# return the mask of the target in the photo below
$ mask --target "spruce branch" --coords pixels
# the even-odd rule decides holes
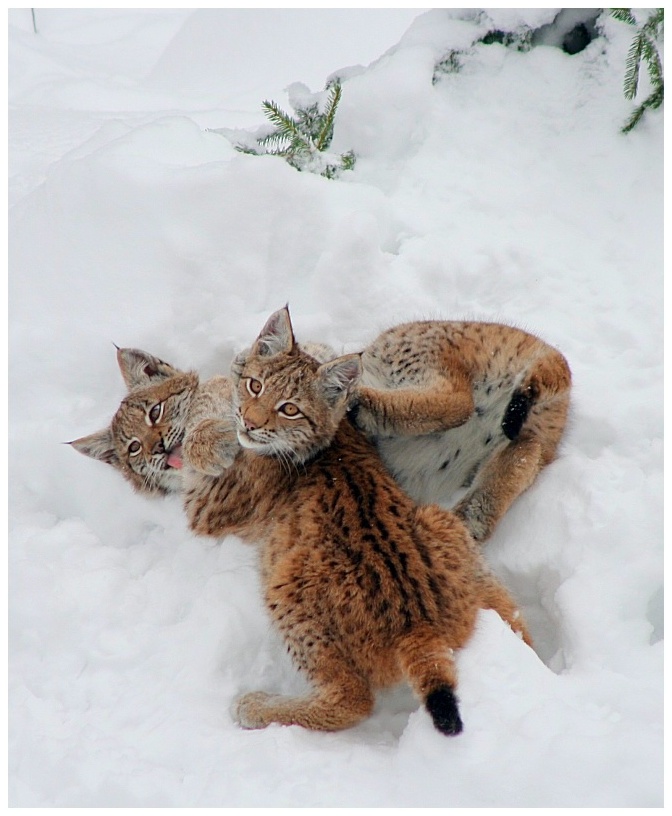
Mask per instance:
[[[655,109],[661,106],[663,102],[663,86],[656,90],[637,108],[633,112],[621,130],[622,133],[628,133],[636,126],[643,116],[647,109]]]
[[[642,28],[645,34],[655,40],[659,39],[663,36],[664,18],[664,8],[657,8],[645,23]]]
[[[644,23],[638,24],[631,9],[611,9],[612,17],[637,29],[628,51],[623,84],[624,97],[633,101],[638,93],[641,62],[645,62],[653,90],[650,94],[634,111],[621,129],[623,133],[628,133],[637,125],[647,110],[659,108],[663,104],[664,94],[663,68],[656,42],[662,39],[664,23],[664,8],[657,8],[652,11]]]
[[[341,81],[336,78],[329,83],[325,89],[330,91],[325,109],[321,113],[317,102],[303,107],[295,106],[295,117],[283,111],[274,101],[265,100],[261,105],[266,117],[274,127],[273,131],[257,138],[258,150],[245,145],[238,145],[236,149],[249,154],[282,156],[293,168],[319,173],[328,178],[335,178],[341,171],[353,168],[356,160],[354,152],[350,151],[339,156],[328,156],[327,151],[333,138],[336,112],[342,95]]]
[[[342,88],[339,82],[332,88],[325,112],[324,117],[324,121],[321,130],[316,139],[316,148],[320,151],[326,150],[330,144],[333,137],[334,122],[336,110],[340,101],[342,93]]]
[[[626,69],[624,77],[623,86],[624,94],[627,99],[634,99],[637,93],[639,78],[639,70],[643,52],[645,37],[641,31],[633,40],[630,46],[626,60]]]
[[[631,9],[627,8],[611,8],[611,16],[620,21],[632,25],[636,25],[636,20],[632,13]]]
[[[653,43],[647,38],[644,43],[643,48],[643,54],[652,83],[655,87],[662,86],[663,82],[663,70],[662,65],[658,51]]]
[[[305,135],[301,133],[296,123],[288,114],[281,110],[277,104],[271,101],[263,101],[262,106],[269,121],[276,126],[278,132],[278,136],[284,138],[292,144],[302,145],[309,150],[308,140],[307,142]]]

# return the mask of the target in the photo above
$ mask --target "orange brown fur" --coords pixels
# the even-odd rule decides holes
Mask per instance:
[[[371,713],[375,690],[406,679],[432,715],[436,727],[444,733],[458,733],[462,727],[454,692],[457,680],[453,652],[469,641],[480,608],[493,608],[529,643],[529,635],[509,594],[491,574],[467,530],[456,516],[436,506],[419,507],[401,490],[382,463],[374,447],[344,417],[354,375],[336,398],[333,391],[315,385],[325,379],[324,367],[297,349],[291,336],[282,350],[265,355],[254,349],[236,370],[238,434],[245,445],[231,468],[217,477],[187,472],[183,503],[193,531],[218,537],[230,532],[261,543],[261,574],[267,608],[295,661],[311,680],[314,691],[305,697],[290,698],[258,692],[241,697],[235,714],[244,727],[264,727],[270,723],[297,724],[320,731],[349,727]],[[291,398],[315,433],[315,449],[291,462],[272,453],[270,440],[281,421],[279,407]],[[253,393],[250,380],[263,384],[261,395]],[[344,365],[352,365],[352,358],[340,358]]]
[[[542,468],[553,461],[566,423],[570,398],[571,376],[568,364],[560,352],[533,335],[506,325],[474,322],[428,321],[403,324],[382,333],[362,354],[363,376],[356,398],[356,423],[376,444],[383,459],[402,486],[418,501],[439,501],[451,505],[478,541],[486,540],[516,497],[530,486]],[[459,490],[468,491],[456,499],[450,497]]]

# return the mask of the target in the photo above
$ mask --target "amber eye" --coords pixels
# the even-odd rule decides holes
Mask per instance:
[[[278,412],[284,415],[285,417],[293,419],[302,416],[301,412],[298,407],[294,404],[290,402],[285,402],[278,408]]]
[[[158,403],[151,408],[148,413],[148,419],[151,424],[155,424],[162,418],[164,403]]]
[[[135,456],[139,454],[141,450],[141,444],[136,438],[129,443],[128,448],[128,452],[131,456]]]
[[[254,378],[248,378],[246,383],[248,391],[251,395],[256,396],[260,395],[263,390],[263,386],[262,382]]]

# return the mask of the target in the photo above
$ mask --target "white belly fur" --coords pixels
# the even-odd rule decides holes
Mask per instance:
[[[379,437],[375,442],[385,464],[400,484],[413,499],[422,503],[438,502],[450,508],[458,501],[472,482],[481,465],[508,442],[501,428],[502,418],[513,393],[524,376],[520,374],[514,378],[509,376],[493,383],[475,384],[473,392],[476,411],[466,423],[451,430],[420,436]]]

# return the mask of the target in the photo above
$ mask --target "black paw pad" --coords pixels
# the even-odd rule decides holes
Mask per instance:
[[[528,415],[534,399],[531,389],[527,389],[524,391],[515,391],[506,409],[501,423],[502,431],[508,439],[513,440],[517,438]]]
[[[446,735],[455,735],[461,733],[463,727],[458,708],[457,701],[452,689],[448,686],[442,686],[430,693],[426,700],[425,705],[430,715],[437,730]]]

